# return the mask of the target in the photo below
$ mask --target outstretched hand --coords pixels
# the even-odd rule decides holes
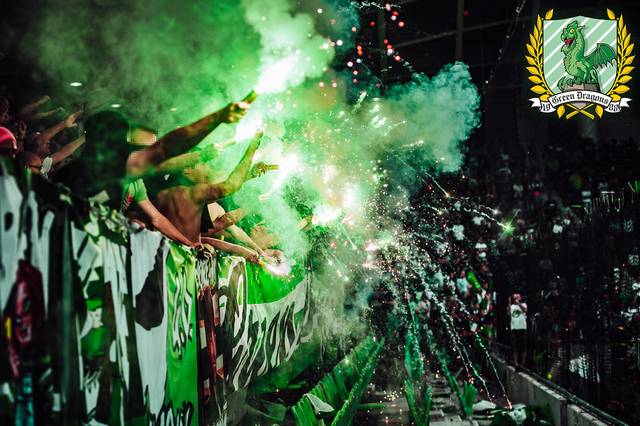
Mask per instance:
[[[214,257],[215,255],[215,250],[211,245],[204,243],[200,242],[197,242],[193,243],[192,248],[195,249],[198,254],[199,255],[205,258],[209,259]]]
[[[64,121],[66,128],[71,128],[77,126],[77,120],[83,113],[82,111],[78,111],[68,116]]]
[[[260,255],[254,251],[248,249],[244,256],[247,261],[251,263],[256,265],[260,265],[261,263]]]
[[[256,100],[257,96],[257,92],[254,90],[252,90],[249,94],[242,99],[242,102],[251,103]]]
[[[234,102],[229,104],[219,111],[220,117],[220,121],[224,123],[234,123],[238,121],[243,118],[247,111],[250,105],[248,102],[240,101],[242,102]]]
[[[283,261],[284,257],[284,253],[282,251],[274,249],[265,249],[264,251],[263,249],[264,257],[271,259],[273,259],[274,263],[279,264]]]
[[[278,170],[280,166],[276,165],[273,165],[267,164],[263,162],[259,162],[252,166],[250,173],[250,177],[251,179],[259,177],[266,173],[266,172],[271,171]]]
[[[226,123],[234,123],[238,121],[243,118],[249,108],[251,103],[256,99],[257,95],[255,91],[251,91],[245,98],[238,102],[234,102],[229,104],[219,111],[220,117],[220,121]]]

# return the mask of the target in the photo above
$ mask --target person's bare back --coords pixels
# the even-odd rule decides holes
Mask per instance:
[[[159,211],[164,215],[188,238],[193,241],[199,241],[201,226],[201,215],[206,204],[213,202],[220,198],[227,196],[237,191],[245,181],[266,172],[271,167],[260,162],[252,168],[253,157],[260,144],[263,132],[258,132],[250,142],[243,157],[225,181],[214,183],[197,183],[191,186],[177,186],[160,191],[157,195],[156,202]]]
[[[169,219],[174,225],[178,229],[191,241],[199,241],[201,224],[202,203],[193,199],[191,187],[183,186],[178,186],[164,190],[157,194],[156,205],[159,211]]]

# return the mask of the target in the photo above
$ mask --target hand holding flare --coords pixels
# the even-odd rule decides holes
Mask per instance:
[[[257,162],[252,168],[250,172],[250,179],[256,178],[261,176],[265,174],[266,172],[279,170],[279,166],[275,165],[267,164],[263,162]]]
[[[257,97],[257,92],[254,90],[253,90],[249,92],[249,94],[244,97],[241,102],[243,102],[249,104],[253,103]]]
[[[239,121],[243,118],[251,104],[257,97],[257,93],[254,91],[252,91],[239,102],[233,102],[229,104],[224,108],[220,112],[221,116],[220,117],[221,122],[228,123],[235,123]]]

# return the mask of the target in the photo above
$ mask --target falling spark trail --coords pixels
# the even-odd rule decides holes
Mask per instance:
[[[494,363],[485,346],[478,334],[474,332],[476,342],[481,348],[483,353],[489,364],[492,368],[494,375],[501,389],[502,393],[506,400],[510,410],[512,408],[512,404],[507,394],[503,384],[500,378]],[[470,319],[471,315],[464,304],[457,297],[455,299],[459,307],[466,315]],[[492,396],[488,394],[490,400],[492,400]]]

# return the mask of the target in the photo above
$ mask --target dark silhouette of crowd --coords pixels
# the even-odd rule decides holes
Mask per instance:
[[[493,208],[495,221],[483,220],[471,213],[450,227],[452,238],[463,229],[466,254],[455,258],[456,292],[472,313],[480,313],[474,320],[487,338],[497,334],[497,339],[490,343],[508,359],[525,345],[525,366],[530,370],[625,420],[636,422],[640,419],[638,385],[640,381],[640,238],[638,201],[640,185],[636,164],[640,161],[640,148],[634,138],[608,138],[603,140],[576,137],[558,139],[540,150],[537,161],[526,161],[526,151],[492,156],[482,152],[472,152],[467,158],[465,177],[457,188],[457,197],[471,197],[473,202]],[[514,294],[521,294],[526,305],[526,340],[514,342],[510,328],[514,325],[509,315]],[[486,286],[494,293],[490,309],[484,311],[480,303]],[[469,286],[469,270],[474,278]],[[478,276],[480,286],[474,285]]]

